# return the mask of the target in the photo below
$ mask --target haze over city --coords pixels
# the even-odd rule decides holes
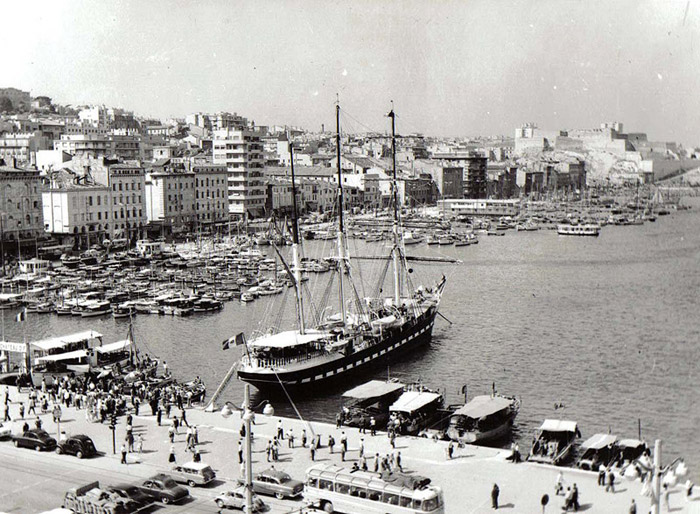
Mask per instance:
[[[159,118],[181,117],[192,111],[236,111],[261,123],[283,123],[320,131],[322,122],[331,127],[336,92],[344,108],[363,124],[353,128],[384,131],[391,99],[396,103],[401,131],[443,135],[511,134],[514,127],[531,120],[546,128],[594,127],[607,120],[622,120],[630,130],[645,131],[655,138],[697,145],[700,76],[696,64],[700,6],[693,2],[630,1],[614,2],[483,2],[306,2],[302,4],[286,2],[73,2],[26,2],[5,6],[5,22],[0,40],[6,50],[0,86],[15,86],[71,104],[105,103]]]

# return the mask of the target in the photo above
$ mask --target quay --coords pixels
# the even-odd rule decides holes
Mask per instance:
[[[641,495],[642,484],[638,481],[618,480],[614,494],[597,485],[597,474],[574,469],[539,465],[526,462],[515,464],[506,460],[511,450],[472,446],[456,448],[452,459],[447,458],[447,442],[403,436],[396,438],[394,449],[384,432],[360,434],[358,429],[324,423],[256,414],[253,427],[253,472],[261,471],[272,465],[298,479],[304,480],[305,471],[311,464],[309,445],[314,435],[320,435],[322,446],[316,453],[315,461],[344,465],[337,447],[332,455],[327,446],[328,436],[332,435],[338,445],[344,431],[348,441],[345,466],[350,467],[359,460],[359,448],[362,438],[370,471],[373,467],[373,456],[400,452],[403,470],[431,478],[433,484],[443,487],[446,513],[483,513],[492,511],[490,493],[494,483],[498,484],[500,509],[519,513],[560,512],[565,498],[554,494],[554,485],[559,472],[563,472],[565,488],[576,483],[580,493],[581,512],[628,513],[633,498],[640,514],[650,512],[650,499]],[[168,456],[171,444],[168,437],[169,420],[164,417],[159,427],[148,405],[143,403],[133,422],[134,432],[143,438],[143,453],[129,453],[126,465],[120,463],[120,448],[125,436],[125,417],[120,417],[114,431],[116,454],[108,421],[103,424],[88,421],[85,410],[64,407],[59,429],[67,435],[87,434],[104,455],[89,460],[16,448],[9,442],[0,442],[0,472],[4,478],[0,483],[0,508],[5,511],[40,512],[61,506],[65,490],[98,479],[106,484],[131,483],[169,469]],[[194,500],[181,506],[167,506],[168,512],[217,512],[213,499],[221,491],[232,489],[242,472],[238,459],[241,419],[238,410],[225,419],[219,411],[207,412],[200,408],[188,408],[185,413],[188,423],[198,428],[202,461],[216,470],[218,480],[213,487],[189,488]],[[690,501],[686,500],[684,487],[677,485],[670,494],[671,512],[682,513],[700,512],[700,495],[696,490]],[[19,401],[27,405],[27,393],[9,387],[11,426],[12,433],[18,433],[25,421],[33,428],[36,417],[28,414],[24,420],[18,419]],[[305,502],[262,497],[272,512],[308,512]],[[266,445],[276,435],[279,421],[285,433],[277,462],[267,463]],[[191,454],[186,451],[185,429],[180,428],[174,443],[177,463],[191,461]],[[40,415],[45,430],[55,437],[58,430],[50,411]],[[286,437],[291,431],[295,434],[295,448],[289,448]],[[543,511],[541,500],[546,493],[550,502]],[[300,446],[304,429],[307,435],[307,448]],[[171,415],[179,414],[179,409],[173,408]],[[669,512],[663,505],[662,512]]]

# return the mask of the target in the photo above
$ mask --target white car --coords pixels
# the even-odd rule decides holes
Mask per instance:
[[[245,487],[241,486],[233,490],[223,492],[217,496],[214,500],[217,505],[220,509],[227,508],[231,508],[244,510],[246,502],[246,494]],[[253,507],[253,512],[260,512],[266,510],[266,505],[258,496],[253,493],[252,497]]]
[[[11,429],[9,424],[1,423],[0,424],[0,439],[6,438],[10,438],[12,434]]]

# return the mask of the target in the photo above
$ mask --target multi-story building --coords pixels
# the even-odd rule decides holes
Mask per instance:
[[[110,189],[105,185],[95,184],[86,177],[66,169],[51,173],[49,187],[42,192],[43,205],[44,227],[47,232],[64,243],[68,240],[80,247],[88,247],[92,244],[101,242],[110,231],[111,217],[112,210],[110,198]]]
[[[49,149],[48,138],[44,136],[39,131],[28,133],[6,133],[0,137],[0,158],[9,164],[13,161],[19,165],[36,165],[36,151]]]
[[[437,200],[437,188],[429,174],[425,174],[417,178],[404,178],[397,182],[399,200],[400,204],[409,207],[417,207],[429,205],[434,205]]]
[[[220,224],[228,220],[229,214],[227,195],[228,187],[228,172],[226,166],[205,162],[196,162],[189,165],[189,169],[194,173],[195,199],[195,208],[196,220],[198,227]]]
[[[121,237],[136,239],[141,237],[147,223],[146,212],[144,207],[145,179],[144,169],[139,164],[120,163],[122,164],[109,164],[105,166],[96,166],[91,169],[91,174],[97,184],[106,185],[110,193],[111,219],[108,229],[110,238]]]
[[[107,108],[103,105],[95,105],[93,106],[85,107],[78,112],[79,121],[84,125],[88,125],[97,128],[107,128],[108,124],[108,113]]]
[[[322,213],[332,211],[337,202],[337,186],[329,181],[318,178],[301,178],[298,187],[302,194],[302,201],[298,207],[300,211],[312,211]]]
[[[263,152],[259,132],[248,130],[223,129],[214,131],[213,152],[213,163],[226,165],[228,172],[228,191],[229,213],[238,217],[258,217],[264,213],[265,205],[265,192],[262,178],[263,158]]]
[[[182,165],[165,164],[154,168],[148,175],[145,187],[146,207],[147,218],[151,226],[161,226],[165,232],[177,234],[186,231],[191,231],[194,227],[196,221],[195,200],[195,173],[186,171]]]
[[[22,243],[29,240],[33,241],[44,234],[44,227],[42,211],[41,180],[38,170],[19,169],[9,166],[0,166],[0,238],[4,242]]]
[[[487,158],[485,157],[472,155],[464,159],[464,172],[463,179],[464,193],[463,197],[470,199],[484,199],[487,195]]]
[[[55,150],[61,150],[79,157],[87,157],[98,158],[110,156],[113,152],[113,147],[112,142],[106,134],[97,133],[93,134],[62,134],[60,140],[56,140],[53,144]]]
[[[437,187],[439,194],[441,198],[462,198],[464,191],[463,182],[464,174],[464,170],[463,166],[458,166],[445,162],[441,161],[417,159],[413,163],[414,169],[420,172],[429,174]]]

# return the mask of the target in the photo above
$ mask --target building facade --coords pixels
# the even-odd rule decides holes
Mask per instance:
[[[469,156],[464,161],[463,181],[464,193],[463,197],[470,199],[485,199],[487,195],[487,158],[479,156]]]
[[[0,166],[0,238],[5,242],[20,242],[30,240],[43,236],[44,230],[41,190],[41,179],[38,171],[13,168],[8,166]]]
[[[226,166],[228,171],[228,197],[229,213],[237,217],[246,218],[251,218],[263,216],[265,208],[265,191],[262,172],[264,162],[262,144],[260,140],[260,133],[248,130],[240,130],[225,129],[214,131],[213,150],[213,160],[215,164],[222,164]]]

